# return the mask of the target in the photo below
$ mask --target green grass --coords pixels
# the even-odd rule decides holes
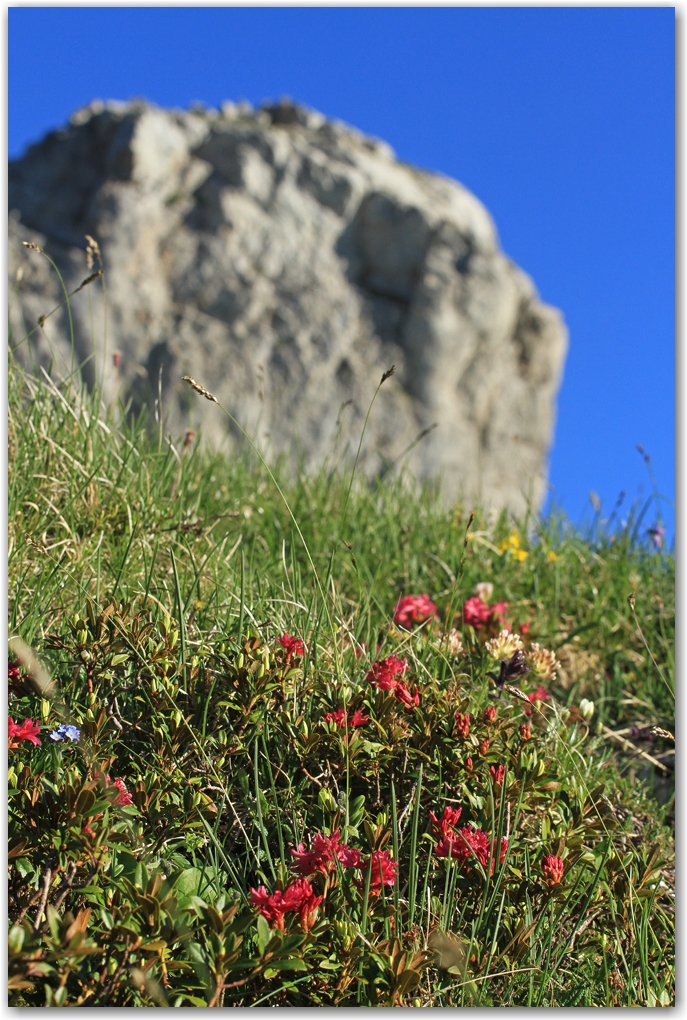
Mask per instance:
[[[637,513],[623,531],[582,534],[559,516],[488,522],[476,507],[443,508],[430,489],[417,493],[397,477],[372,486],[334,470],[292,480],[251,451],[228,458],[165,436],[158,423],[132,422],[100,407],[97,395],[29,378],[11,361],[9,375],[9,629],[35,650],[55,681],[46,695],[26,676],[13,688],[10,716],[42,721],[41,747],[24,743],[10,753],[10,838],[11,1003],[35,1005],[668,1005],[674,1001],[673,791],[669,740],[626,744],[630,725],[674,728],[674,560],[647,547]],[[556,652],[561,664],[549,701],[527,717],[519,700],[495,696],[483,634],[462,626],[462,606],[478,582],[490,581],[513,623],[530,623],[528,639]],[[323,898],[308,932],[290,912],[284,931],[274,931],[250,903],[250,888],[284,889],[293,879],[291,848],[336,830],[369,863],[371,850],[385,848],[399,865],[396,882],[376,895],[371,864],[312,877],[313,890]],[[429,817],[450,804],[494,840],[508,834],[507,859],[485,866],[438,857]],[[410,710],[366,679],[373,662],[391,655],[406,657],[422,703]],[[398,597],[423,591],[439,606],[440,622],[408,633],[391,625]],[[348,738],[323,716],[340,708],[363,711],[370,721]],[[564,882],[553,888],[544,883],[540,864],[545,853],[565,858]],[[53,742],[48,733],[61,722],[80,727],[79,743]],[[308,651],[290,660],[277,639],[284,633],[301,637]],[[124,779],[134,804],[121,807],[103,774]],[[445,637],[451,625],[460,629],[466,651],[452,657]],[[455,731],[454,712],[471,715],[471,733],[463,740]],[[582,697],[596,704],[589,726],[578,714]],[[488,766],[506,765],[505,783],[494,783]],[[528,720],[533,738],[523,743],[519,726]],[[498,710],[494,723],[483,721],[487,705]]]

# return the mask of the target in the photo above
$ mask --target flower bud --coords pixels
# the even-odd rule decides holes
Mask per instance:
[[[589,722],[593,716],[595,709],[594,702],[584,698],[582,698],[579,704],[580,713],[587,723]]]
[[[542,863],[542,870],[545,883],[549,886],[554,886],[560,884],[564,874],[564,863],[561,858],[553,855],[548,855],[543,858]]]
[[[470,715],[468,714],[463,715],[459,712],[455,712],[455,729],[458,736],[463,739],[467,739],[470,731]]]

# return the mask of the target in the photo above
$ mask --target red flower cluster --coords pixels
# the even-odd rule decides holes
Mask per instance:
[[[469,736],[470,728],[470,715],[468,714],[463,715],[457,711],[455,714],[455,728],[457,733],[460,738],[465,739]]]
[[[116,779],[112,783],[109,775],[106,776],[107,783],[118,788],[120,792],[113,803],[117,806],[127,806],[133,803],[133,798],[130,792],[127,791],[124,781],[120,778]]]
[[[551,700],[550,692],[546,688],[539,686],[536,691],[528,694],[528,698],[531,703],[539,701],[543,702]],[[528,716],[532,714],[532,709],[527,707],[523,709],[524,713]]]
[[[505,774],[505,767],[502,763],[497,766],[490,766],[490,773],[495,784],[499,785],[503,782]]]
[[[509,604],[505,602],[499,602],[490,607],[478,596],[472,596],[466,600],[463,609],[463,620],[466,625],[470,625],[475,629],[482,629],[488,622],[503,623]]]
[[[307,932],[313,925],[315,911],[324,897],[315,895],[311,885],[304,877],[295,881],[283,891],[278,890],[270,895],[265,887],[251,888],[250,893],[251,900],[272,927],[284,932],[284,914],[291,912],[298,912],[300,922],[303,930]]]
[[[471,757],[467,757],[465,763],[465,767],[468,771],[472,771],[473,767],[473,761]]]
[[[113,802],[114,806],[127,806],[133,804],[133,798],[130,792],[128,791],[124,782],[120,777],[112,781],[109,774],[105,774],[105,782],[108,787],[114,786],[120,791]],[[94,771],[94,778],[99,778],[104,774],[99,771]],[[83,831],[88,831],[90,835],[94,835],[87,825]],[[99,814],[93,818],[97,819],[103,816]]]
[[[439,838],[442,838],[452,834],[456,824],[459,820],[462,813],[462,807],[454,808],[446,804],[441,818],[437,818],[433,811],[430,811],[430,815],[432,834]]]
[[[406,659],[399,659],[394,656],[393,655],[374,663],[370,671],[367,676],[367,680],[383,690],[394,690],[398,683],[400,678],[404,675],[408,668]]]
[[[496,718],[496,709],[492,706],[490,706],[485,709],[484,714],[484,720],[488,725],[494,722]]]
[[[291,636],[285,633],[277,641],[283,646],[286,651],[286,660],[288,664],[294,656],[299,657],[303,656],[305,652],[305,646],[303,641],[295,636]]]
[[[420,703],[420,696],[416,687],[412,692],[402,683],[397,684],[394,694],[396,698],[405,708],[410,709],[419,707]]]
[[[478,747],[479,753],[483,756],[487,754],[490,746],[490,743],[488,739],[485,739],[479,743]]]
[[[405,659],[399,659],[394,656],[390,656],[385,659],[375,663],[367,676],[367,680],[382,690],[393,691],[395,697],[407,708],[419,707],[420,697],[416,687],[412,693],[401,678],[409,667]]]
[[[13,693],[21,693],[22,676],[21,671],[21,666],[19,662],[8,657],[8,690]]]
[[[340,709],[333,712],[328,712],[325,716],[325,723],[333,722],[338,727],[344,729],[346,728],[347,717],[344,709]],[[348,728],[354,728],[362,726],[369,722],[369,717],[365,716],[361,710],[356,710],[353,715],[348,717]]]
[[[434,852],[437,857],[454,857],[464,864],[474,855],[484,867],[488,863],[490,852],[489,838],[483,830],[467,825],[456,832],[455,828],[463,810],[446,805],[440,819],[430,810],[431,829],[434,836],[438,837],[438,842]],[[500,864],[504,862],[508,841],[504,836],[501,841]],[[496,851],[496,840],[493,840],[494,855]]]
[[[109,775],[105,773],[105,781],[107,786],[114,786],[119,792],[112,803],[116,806],[127,806],[133,803],[133,797],[127,790],[124,782],[121,778],[115,779],[113,783]],[[86,823],[82,828],[81,832],[94,840],[97,838],[97,834],[90,825],[90,821],[96,821],[103,817],[103,813],[101,812],[88,818]],[[103,773],[95,770],[94,778],[102,777]]]
[[[549,886],[553,886],[559,884],[562,880],[564,873],[564,863],[561,858],[553,855],[548,855],[543,858],[542,863],[542,870],[545,882]]]
[[[520,738],[524,743],[530,740],[532,735],[530,726],[528,724],[522,723],[519,728]]]
[[[396,880],[398,869],[398,865],[387,850],[376,850],[371,853],[371,868],[369,892],[369,896],[375,896],[380,893],[382,886],[393,886]],[[364,891],[366,879],[366,873],[370,863],[370,858],[357,866],[363,869],[363,878],[357,879],[355,883],[360,892]]]
[[[393,620],[394,624],[406,630],[411,630],[415,627],[438,615],[437,607],[430,599],[426,593],[421,595],[408,595],[400,598],[395,608]]]
[[[341,863],[343,868],[361,868],[361,859],[359,851],[339,842],[340,830],[336,830],[329,836],[325,836],[320,832],[314,837],[312,850],[307,851],[301,842],[296,849],[289,852],[296,858],[295,865],[296,869],[300,874],[309,875],[319,872],[326,875],[336,867],[337,861]]]
[[[478,596],[472,596],[466,600],[463,609],[463,620],[466,625],[472,626],[476,629],[482,628],[489,618],[490,614],[489,606]]]
[[[28,740],[35,746],[41,746],[41,741],[38,736],[40,732],[40,724],[36,721],[26,718],[23,724],[19,725],[10,717],[8,719],[8,749],[15,749],[24,741]]]
[[[502,601],[500,601],[491,606],[491,615],[494,621],[501,623],[505,621],[506,614],[509,607],[509,603]]]
[[[528,697],[531,702],[542,701],[548,701],[551,697],[550,692],[546,688],[539,686],[535,692],[529,694]]]

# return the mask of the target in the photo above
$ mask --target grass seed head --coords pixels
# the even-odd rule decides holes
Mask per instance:
[[[187,382],[191,387],[193,389],[202,396],[211,401],[219,404],[219,402],[216,397],[200,384],[191,377],[184,375],[182,380]]]

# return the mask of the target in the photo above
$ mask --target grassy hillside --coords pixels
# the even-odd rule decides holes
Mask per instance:
[[[670,1005],[674,1000],[673,876],[674,561],[652,548],[638,519],[622,530],[581,535],[563,519],[489,522],[473,507],[442,508],[431,491],[413,493],[397,479],[370,487],[335,472],[291,481],[271,473],[252,452],[227,458],[199,449],[196,437],[167,437],[160,422],[127,423],[82,392],[26,377],[12,362],[9,375],[9,633],[22,639],[10,668],[10,907],[11,1001],[19,1005]]]

